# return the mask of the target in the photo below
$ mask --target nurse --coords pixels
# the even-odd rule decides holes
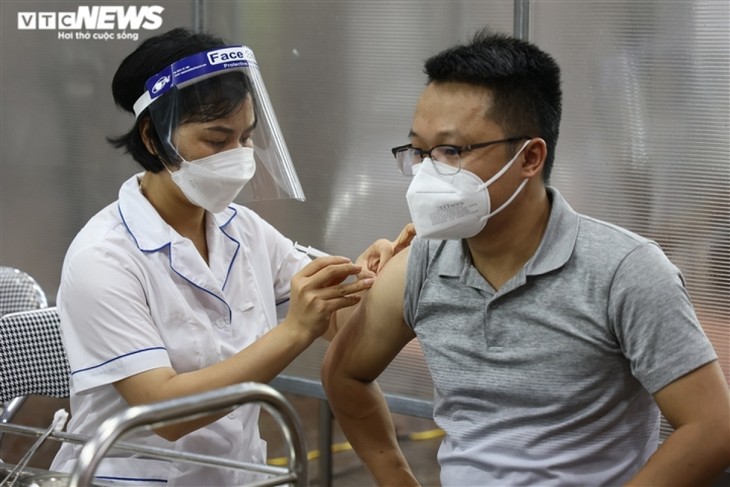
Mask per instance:
[[[120,64],[111,86],[116,104],[137,116],[131,132],[110,142],[129,153],[145,169],[122,184],[117,200],[93,217],[77,235],[66,254],[57,301],[63,338],[72,371],[70,433],[93,435],[106,418],[128,407],[183,396],[247,381],[269,382],[318,337],[331,336],[372,282],[373,268],[409,242],[407,231],[399,241],[377,240],[358,260],[363,266],[336,255],[311,259],[253,211],[231,202],[242,192],[242,199],[304,198],[251,50],[244,46],[230,46],[210,35],[176,29],[145,41]],[[258,432],[258,405],[246,405],[227,415],[200,419],[149,431],[136,431],[124,441],[263,463],[266,458],[265,444]],[[123,452],[107,457],[96,472],[98,477],[119,482],[158,485],[235,485],[256,480],[255,474],[135,457]],[[52,470],[71,471],[80,448],[65,442],[51,465]],[[277,310],[288,309],[283,319],[277,318]]]

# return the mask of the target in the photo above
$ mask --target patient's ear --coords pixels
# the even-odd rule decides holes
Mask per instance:
[[[530,178],[542,171],[547,155],[547,147],[545,141],[541,138],[533,138],[528,145],[522,152],[522,176],[525,178]]]

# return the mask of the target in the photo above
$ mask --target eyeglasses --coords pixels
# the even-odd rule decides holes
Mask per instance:
[[[439,145],[427,150],[415,148],[410,144],[396,147],[392,149],[399,171],[404,175],[409,176],[413,175],[412,167],[423,162],[424,158],[430,158],[443,164],[434,166],[439,173],[446,175],[455,174],[461,170],[461,164],[462,154],[478,149],[501,143],[510,143],[533,138],[528,136],[520,136],[486,142],[461,146],[449,145]]]

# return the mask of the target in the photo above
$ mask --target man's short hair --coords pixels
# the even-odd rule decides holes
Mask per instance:
[[[428,77],[428,83],[459,82],[488,88],[492,96],[492,104],[484,115],[501,126],[507,137],[525,135],[544,138],[548,151],[543,171],[543,181],[549,182],[559,132],[562,104],[562,97],[559,66],[551,56],[528,42],[502,34],[492,33],[487,28],[477,32],[470,42],[454,46],[431,57],[425,62],[424,71]]]

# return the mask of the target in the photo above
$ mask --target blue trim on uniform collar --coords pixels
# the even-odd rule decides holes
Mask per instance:
[[[125,218],[120,204],[117,205],[117,206],[120,217],[125,227],[138,248],[139,249],[144,252],[155,252],[160,250],[170,245],[170,242],[166,242],[161,246],[157,248],[153,249],[142,249],[134,233],[128,224]]]
[[[138,248],[145,252],[155,252],[164,248],[172,243],[174,230],[164,221],[157,211],[142,193],[140,189],[138,179],[145,173],[137,173],[125,182],[119,190],[118,209],[121,219]],[[216,224],[221,229],[230,223],[237,216],[237,211],[232,205],[219,213],[212,215]]]
[[[232,206],[228,206],[226,209],[219,213],[212,214],[216,222],[217,226],[221,229],[226,226],[236,217],[237,213],[236,208]]]
[[[226,232],[224,227],[228,225],[233,219],[237,214],[237,210],[231,206],[227,208],[233,211],[230,217],[226,219],[222,224],[219,225],[220,232],[236,244],[236,249],[230,261],[228,269],[226,273],[226,277],[220,289],[225,289],[229,277],[235,261],[240,251],[241,246],[240,242]],[[221,214],[214,215],[218,224],[219,218],[217,217],[224,215],[223,211]]]
[[[196,283],[189,278],[173,266],[173,256],[172,245],[171,250],[168,254],[168,260],[170,268],[174,272],[183,279],[189,283],[196,288],[208,294],[223,303],[226,307],[228,311],[228,320],[230,324],[232,317],[232,310],[230,306],[223,297],[219,296],[202,286]],[[224,284],[221,288],[226,285]],[[230,266],[229,271],[230,273]]]
[[[121,219],[138,248],[142,251],[149,252],[154,252],[164,248],[172,242],[172,230],[142,193],[139,184],[139,179],[145,173],[137,173],[121,185],[119,192],[118,206]]]

